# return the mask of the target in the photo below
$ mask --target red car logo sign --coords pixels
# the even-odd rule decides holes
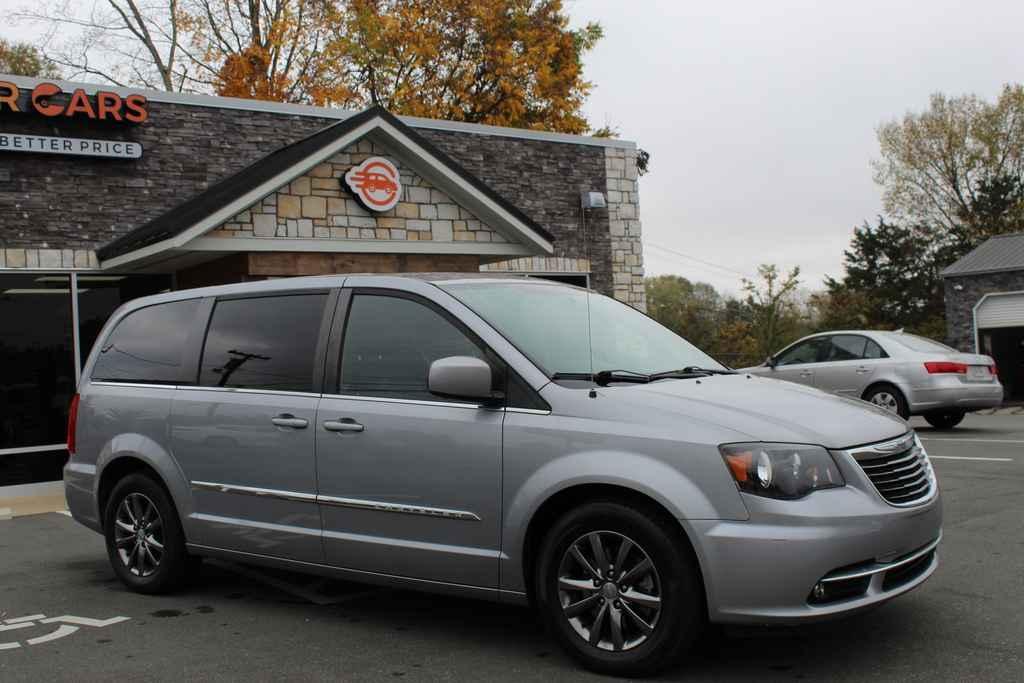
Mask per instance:
[[[395,165],[386,159],[379,157],[370,157],[347,172],[344,179],[346,184],[368,209],[375,211],[386,211],[394,207],[400,199],[401,193],[401,184],[398,171]]]

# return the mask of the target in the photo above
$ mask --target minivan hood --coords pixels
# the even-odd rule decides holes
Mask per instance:
[[[712,376],[699,379],[671,379],[642,384],[617,387],[614,399],[631,404],[638,409],[651,408],[651,413],[664,412],[717,425],[736,433],[738,440],[807,443],[837,449],[898,438],[910,429],[904,420],[877,407],[859,400],[843,398],[794,383],[742,374]]]

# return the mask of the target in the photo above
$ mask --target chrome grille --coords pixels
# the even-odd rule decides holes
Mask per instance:
[[[890,504],[904,506],[916,504],[931,496],[934,486],[934,476],[923,448],[914,434],[896,440],[852,450],[852,455],[880,494]]]

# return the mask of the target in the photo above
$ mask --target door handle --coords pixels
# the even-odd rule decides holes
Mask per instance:
[[[291,414],[285,413],[272,418],[271,422],[276,426],[283,427],[287,427],[297,429],[302,429],[308,427],[308,420],[301,418],[297,418]]]
[[[799,376],[805,378],[809,377],[813,377],[814,373],[811,371],[802,371]]]
[[[864,374],[870,372],[870,369],[864,366],[859,366],[856,370],[857,375],[858,374]]]
[[[336,421],[326,421],[322,424],[325,430],[333,432],[360,432],[364,431],[364,426],[358,423],[354,420],[350,418],[343,418]]]

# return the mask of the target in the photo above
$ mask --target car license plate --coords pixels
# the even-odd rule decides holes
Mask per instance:
[[[983,366],[973,365],[968,367],[968,378],[973,379],[987,379],[990,377],[988,366]]]

